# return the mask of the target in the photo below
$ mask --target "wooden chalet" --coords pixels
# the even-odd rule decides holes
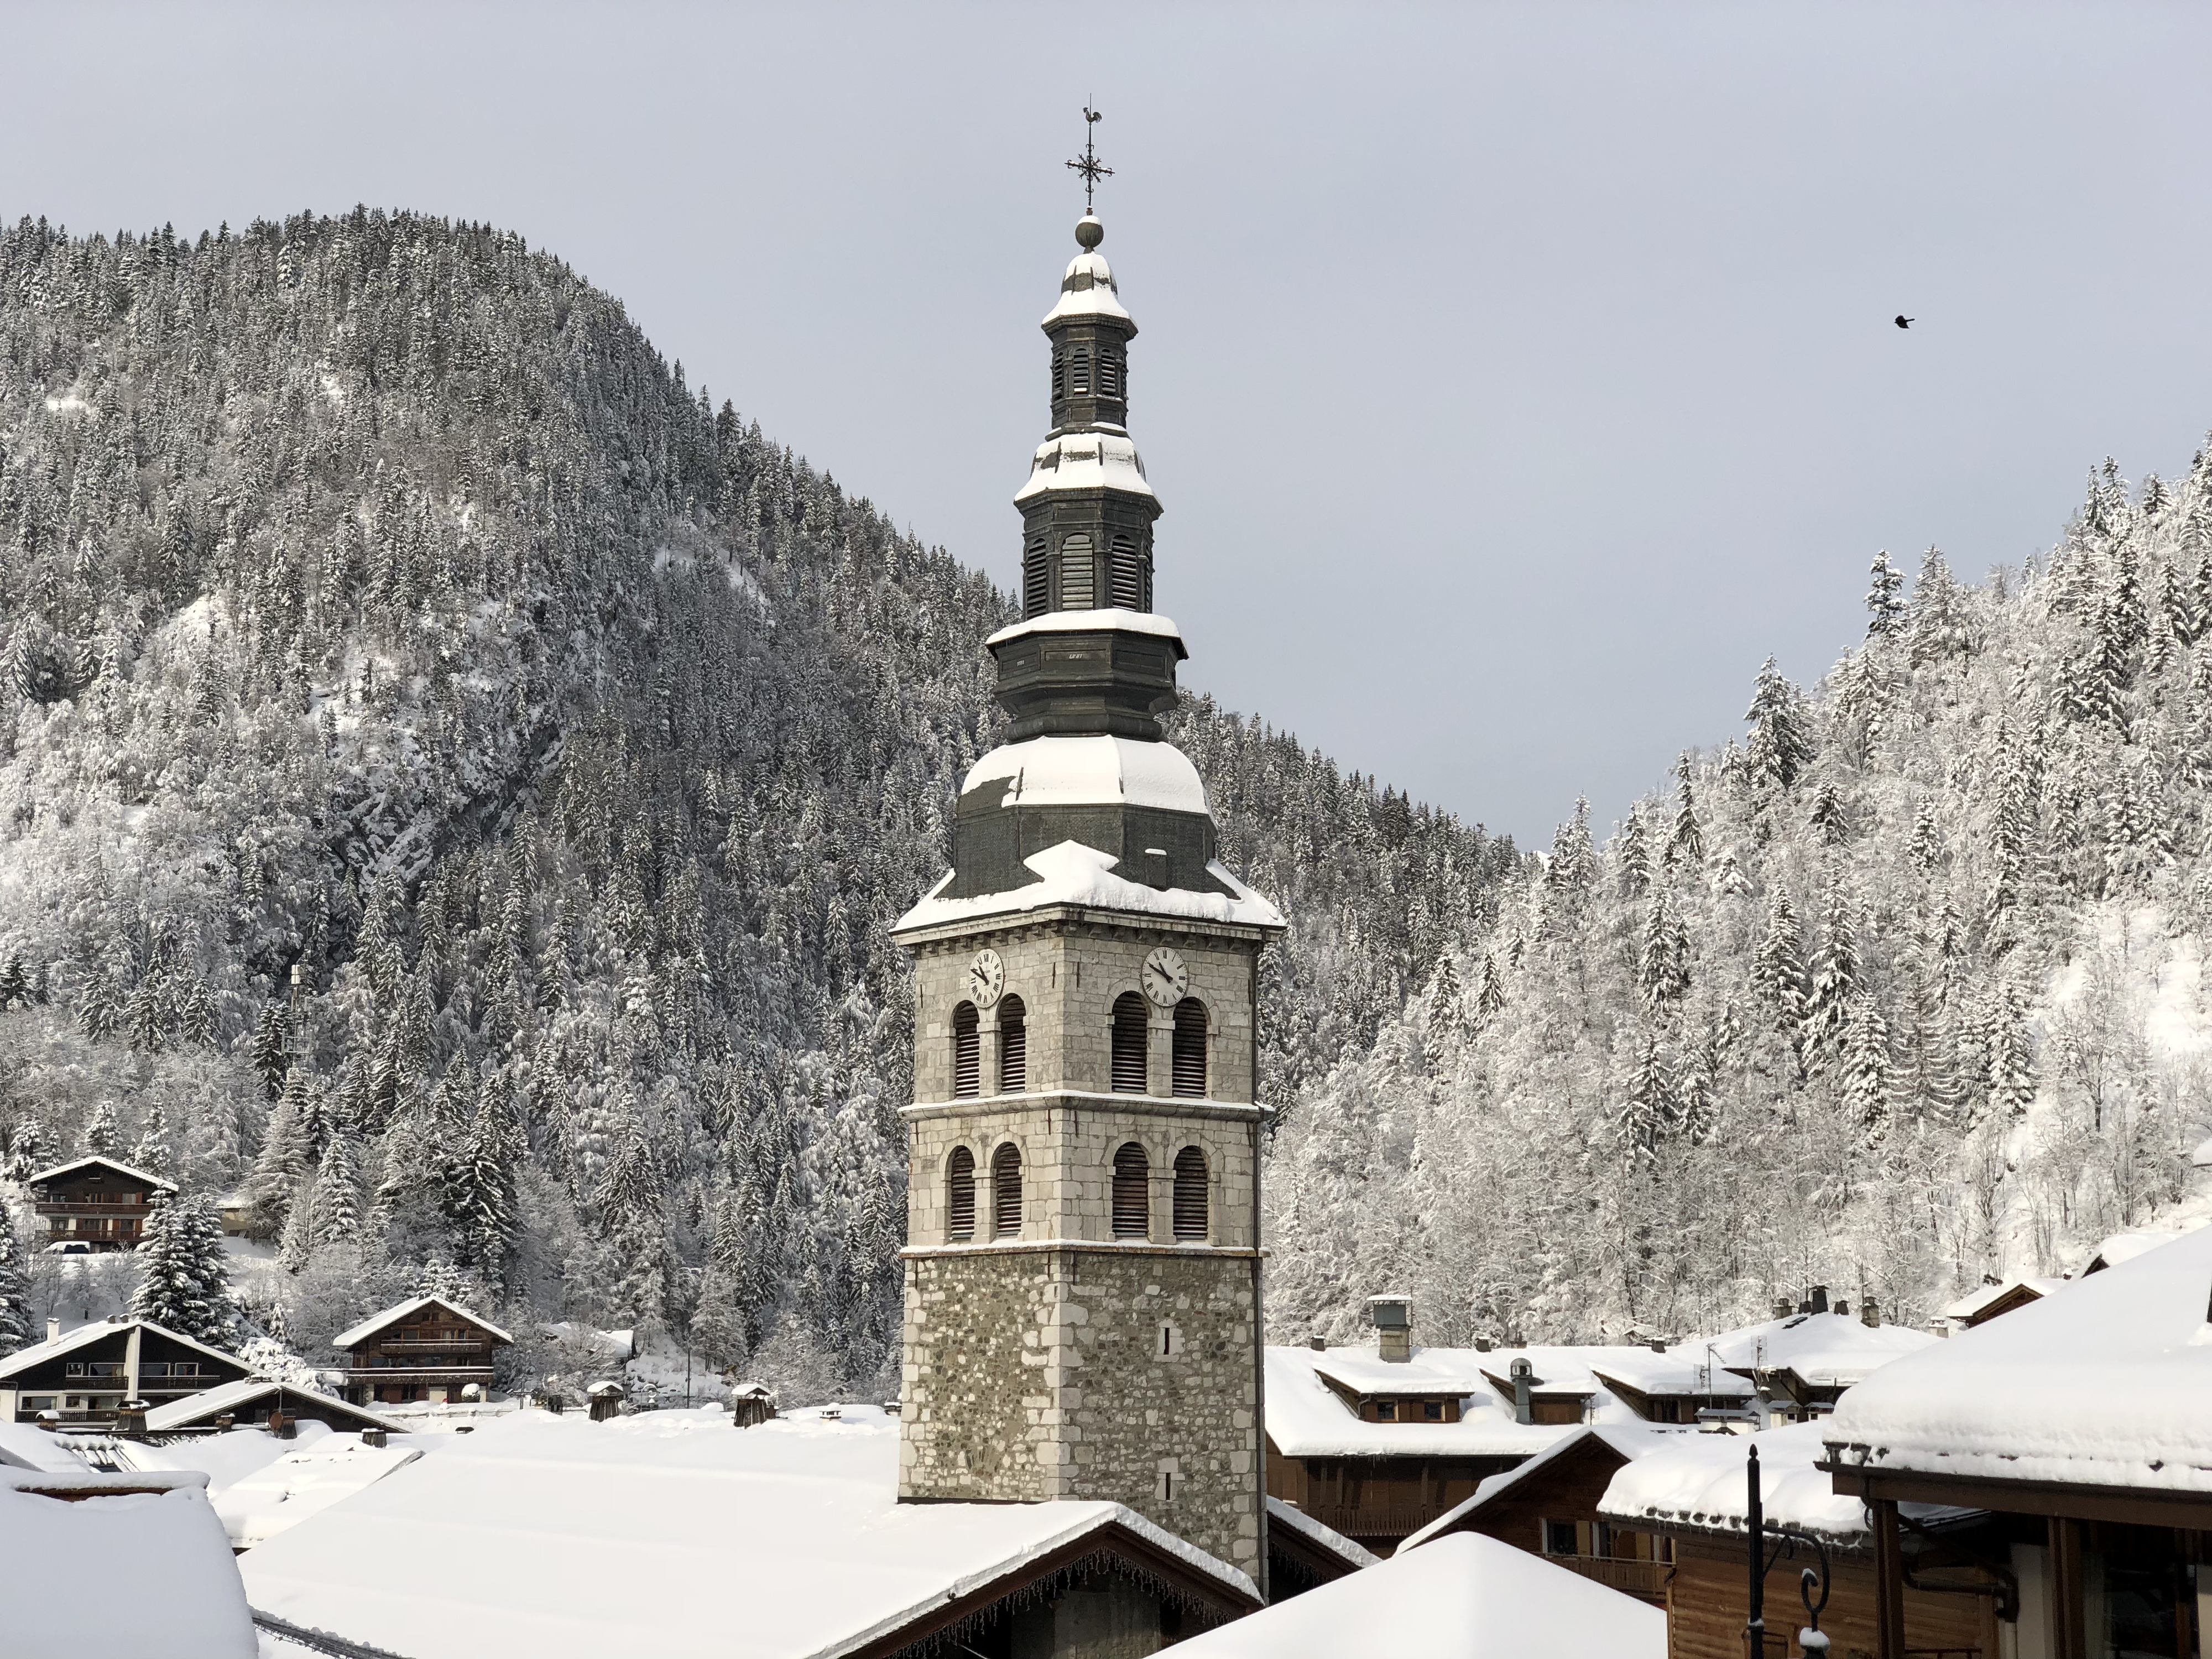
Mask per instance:
[[[2068,1285],[2067,1279],[2040,1277],[2017,1277],[1989,1284],[1947,1308],[1942,1318],[1953,1330],[1969,1329],[2027,1306]]]
[[[322,1423],[335,1431],[385,1431],[387,1421],[373,1411],[313,1390],[260,1376],[248,1376],[153,1407],[147,1413],[145,1430],[155,1435],[210,1431],[226,1426],[263,1426],[276,1419],[295,1423],[308,1421]]]
[[[1267,1498],[1268,1595],[1271,1603],[1281,1601],[1375,1565],[1380,1558],[1357,1543],[1328,1528],[1281,1498]]]
[[[64,1334],[51,1322],[47,1340],[0,1358],[0,1420],[30,1422],[49,1415],[65,1424],[111,1424],[129,1401],[158,1407],[252,1374],[239,1358],[142,1319],[116,1319],[83,1325]]]
[[[134,1249],[144,1236],[147,1218],[156,1198],[177,1191],[174,1182],[105,1156],[90,1155],[40,1170],[26,1178],[36,1213],[46,1224],[46,1249],[58,1252],[102,1253]]]
[[[488,1395],[494,1382],[494,1351],[512,1342],[512,1336],[483,1317],[452,1300],[423,1295],[383,1310],[335,1337],[332,1346],[349,1353],[346,1378],[347,1398],[356,1405],[459,1401],[471,1384]]]

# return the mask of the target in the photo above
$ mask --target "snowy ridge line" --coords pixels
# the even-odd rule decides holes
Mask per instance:
[[[257,1608],[248,1607],[253,1624],[289,1643],[336,1659],[405,1659],[392,1650],[357,1643],[318,1629],[301,1626]]]

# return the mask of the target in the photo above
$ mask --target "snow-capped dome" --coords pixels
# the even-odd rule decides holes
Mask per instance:
[[[961,790],[963,797],[988,784],[1004,781],[1000,807],[1092,805],[1138,806],[1210,816],[1210,805],[1196,767],[1181,750],[1166,743],[1134,741],[1110,735],[1047,736],[999,747],[979,759],[967,774]]]
[[[1105,488],[1147,497],[1156,495],[1145,477],[1142,463],[1133,441],[1117,428],[1110,431],[1094,428],[1064,434],[1047,440],[1033,454],[1031,474],[1013,499],[1018,504],[1047,490]]]
[[[1093,249],[1086,249],[1070,261],[1064,274],[1060,299],[1042,321],[1047,329],[1061,320],[1073,317],[1102,315],[1128,322],[1131,315],[1119,301],[1117,284],[1106,259]]]

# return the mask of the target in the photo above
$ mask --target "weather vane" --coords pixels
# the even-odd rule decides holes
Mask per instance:
[[[1092,198],[1096,185],[1101,178],[1112,176],[1114,170],[1102,163],[1096,155],[1094,144],[1095,125],[1103,118],[1101,113],[1085,105],[1085,113],[1086,123],[1086,143],[1083,158],[1066,161],[1065,165],[1080,174],[1085,179],[1087,216],[1092,210]]]

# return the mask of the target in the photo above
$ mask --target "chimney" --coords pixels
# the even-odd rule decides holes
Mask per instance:
[[[147,1421],[148,1402],[142,1399],[132,1398],[123,1401],[119,1407],[112,1431],[115,1438],[142,1442],[147,1438]]]
[[[1792,1304],[1786,1298],[1777,1298],[1772,1304],[1772,1316],[1777,1319],[1788,1318],[1796,1310]]]
[[[1650,1340],[1649,1347],[1655,1353],[1663,1354],[1667,1352],[1668,1344],[1663,1339],[1655,1338]]]
[[[1324,1338],[1317,1334],[1309,1337],[1308,1345],[1312,1352],[1325,1352],[1327,1345]]]
[[[1533,1423],[1533,1409],[1531,1397],[1533,1367],[1526,1357],[1518,1357],[1512,1361],[1509,1369],[1514,1394],[1516,1423],[1525,1425]]]
[[[1863,1324],[1869,1328],[1879,1328],[1882,1322],[1875,1298],[1869,1297],[1863,1297],[1860,1309],[1860,1317]]]
[[[1827,1287],[1824,1285],[1811,1286],[1808,1304],[1810,1312],[1816,1314],[1826,1314],[1829,1310]]]
[[[1412,1346],[1410,1340],[1411,1298],[1402,1295],[1381,1295],[1369,1298],[1370,1317],[1377,1333],[1379,1359],[1392,1363],[1408,1363],[1412,1358]]]
[[[362,1429],[360,1433],[361,1443],[365,1446],[380,1448],[387,1445],[387,1431],[380,1427]]]
[[[46,1322],[46,1341],[52,1342],[57,1340],[61,1334],[61,1320],[58,1317],[49,1317]]]

